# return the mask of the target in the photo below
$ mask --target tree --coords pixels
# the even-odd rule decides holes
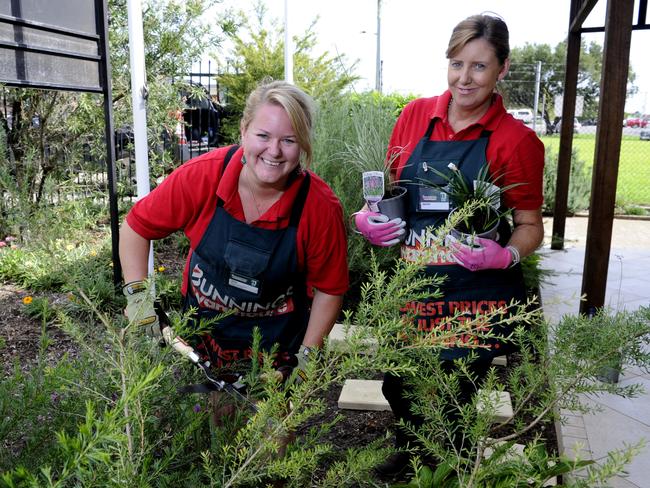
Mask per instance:
[[[47,178],[59,180],[78,172],[82,159],[102,161],[105,155],[103,99],[95,94],[84,94],[47,90],[23,89],[7,89],[13,123],[6,127],[6,149],[1,152],[9,161],[1,173],[0,187],[13,194],[20,193],[25,205],[39,204]],[[188,72],[191,62],[206,50],[220,45],[220,30],[232,28],[227,15],[217,22],[208,23],[203,13],[220,0],[145,0],[143,10],[144,36],[148,91],[148,121],[150,148],[159,145],[161,132],[174,128],[176,121],[174,115],[182,104],[178,85],[183,83],[182,77]],[[130,126],[131,109],[127,5],[126,0],[109,0],[109,35],[112,75],[114,121],[115,127]],[[97,169],[101,171],[104,167],[102,162]]]
[[[538,103],[548,129],[551,130],[558,119],[554,109],[555,97],[564,93],[564,82],[567,45],[565,41],[560,43],[554,48],[547,44],[527,44],[523,47],[516,47],[511,50],[511,66],[509,74],[499,87],[504,97],[506,105],[510,107],[534,107],[536,69],[537,63],[541,61],[541,76],[540,93]],[[583,118],[593,118],[597,116],[602,65],[602,47],[596,42],[587,43],[583,39],[581,47],[577,88],[577,95],[584,97]],[[629,78],[630,83],[634,83],[635,75],[630,67]],[[636,90],[632,84],[630,90]]]
[[[218,76],[219,83],[226,93],[226,102],[230,116],[225,132],[233,140],[237,140],[239,128],[238,124],[247,96],[263,79],[268,78],[279,80],[284,78],[284,56],[283,29],[278,27],[275,19],[269,20],[270,27],[265,27],[266,7],[258,2],[255,6],[255,20],[252,24],[243,12],[239,12],[239,24],[245,29],[243,33],[234,29],[226,33],[234,45],[230,56],[221,57],[221,66],[225,65],[225,71]],[[294,83],[317,100],[322,100],[339,94],[359,78],[351,73],[354,66],[346,67],[344,56],[331,57],[327,51],[313,58],[312,51],[316,44],[316,34],[312,31],[317,19],[302,36],[294,36]]]
[[[161,133],[172,133],[177,123],[175,113],[183,108],[181,90],[189,91],[184,78],[189,71],[192,63],[208,50],[220,46],[223,39],[223,31],[233,28],[228,13],[219,18],[205,16],[206,12],[222,0],[145,0],[143,7],[143,23],[146,75],[148,92],[147,107],[147,116],[149,147],[154,148],[160,145]],[[131,99],[127,0],[109,0],[109,23],[112,73],[114,122],[116,127],[129,126],[132,112]],[[88,120],[102,116],[102,112],[89,108],[79,120],[81,126],[74,128],[82,131],[87,130]],[[96,119],[97,125],[101,128],[102,124]],[[156,153],[152,153],[155,162]]]

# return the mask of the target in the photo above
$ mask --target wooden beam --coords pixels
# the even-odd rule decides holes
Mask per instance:
[[[563,249],[569,189],[573,133],[573,123],[575,116],[575,110],[581,41],[580,31],[569,31],[567,46],[567,53],[565,67],[564,91],[562,113],[562,119],[556,183],[553,225],[551,240],[551,249]],[[579,0],[572,0],[571,7],[570,24],[579,6]]]
[[[576,33],[581,31],[582,25],[595,6],[598,2],[598,0],[582,0],[575,11],[572,9],[573,14],[570,20],[569,33]]]
[[[604,307],[608,266],[610,253],[617,180],[626,94],[634,5],[634,0],[609,0],[607,5],[604,46],[600,92],[598,126],[596,136],[596,149],[592,180],[592,187],[581,295],[586,296],[586,300],[580,303],[580,312],[585,313],[592,308]]]
[[[637,24],[639,26],[646,26],[647,28],[647,0],[640,0],[639,3],[638,17]]]

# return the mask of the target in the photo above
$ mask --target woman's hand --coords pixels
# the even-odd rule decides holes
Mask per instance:
[[[383,247],[388,247],[396,244],[400,241],[400,237],[405,233],[405,228],[406,222],[400,218],[389,220],[388,216],[380,213],[368,211],[361,211],[354,214],[356,228],[371,244]]]
[[[476,271],[490,269],[504,269],[510,266],[513,261],[513,254],[509,248],[500,246],[497,242],[489,239],[476,237],[475,242],[476,246],[469,246],[464,244],[449,235],[446,240],[453,252],[452,257],[460,265],[471,271]]]

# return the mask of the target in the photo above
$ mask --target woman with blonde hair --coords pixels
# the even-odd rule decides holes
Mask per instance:
[[[191,160],[176,169],[153,191],[134,205],[121,228],[120,255],[125,283],[124,290],[127,300],[126,315],[149,335],[160,336],[159,320],[154,310],[154,299],[145,286],[149,243],[181,229],[188,238],[190,249],[185,266],[181,291],[185,309],[195,309],[195,320],[213,319],[223,312],[233,311],[230,315],[213,323],[195,344],[198,351],[216,367],[228,366],[251,357],[253,329],[258,326],[262,337],[261,350],[268,351],[277,346],[276,367],[299,367],[299,379],[312,349],[321,347],[339,314],[348,282],[346,237],[341,204],[326,183],[308,169],[312,158],[313,101],[302,90],[286,82],[275,81],[262,84],[249,95],[240,124],[241,144],[216,149]]]

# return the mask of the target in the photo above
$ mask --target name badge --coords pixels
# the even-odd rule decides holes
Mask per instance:
[[[229,285],[242,290],[252,293],[252,294],[259,295],[259,291],[260,282],[258,279],[246,277],[241,275],[236,274],[231,272],[228,282]]]
[[[450,203],[448,194],[441,190],[428,187],[422,187],[419,189],[418,210],[421,211],[450,211]]]

